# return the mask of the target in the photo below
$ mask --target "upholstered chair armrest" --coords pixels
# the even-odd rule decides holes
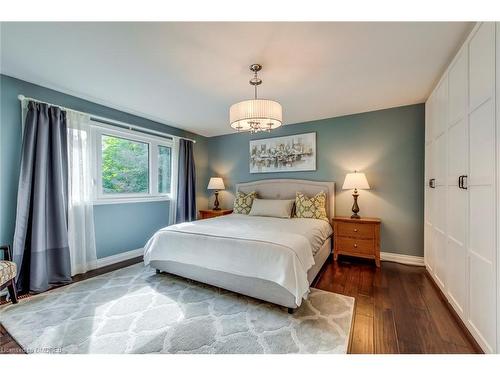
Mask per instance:
[[[3,252],[3,260],[12,261],[12,258],[10,250],[10,245],[4,245],[0,246],[0,252],[4,251]]]

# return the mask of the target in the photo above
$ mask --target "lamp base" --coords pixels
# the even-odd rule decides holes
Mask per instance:
[[[217,191],[215,191],[215,198],[213,210],[217,211],[222,209],[219,207],[219,203],[218,196],[219,192]]]
[[[353,202],[352,210],[353,214],[351,216],[352,219],[360,219],[360,216],[358,215],[359,209],[359,207],[357,203],[357,199],[359,195],[356,188],[354,191],[352,195],[354,199],[354,204]]]

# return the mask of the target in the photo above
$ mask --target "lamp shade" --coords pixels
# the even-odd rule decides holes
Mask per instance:
[[[349,173],[346,175],[342,189],[346,190],[349,189],[370,189],[368,182],[364,173],[355,172],[353,173]]]
[[[225,188],[224,183],[222,178],[218,177],[212,177],[211,179],[210,177],[209,183],[207,187],[208,190],[224,190]]]
[[[275,129],[282,125],[282,107],[278,102],[264,99],[253,99],[251,100],[246,100],[235,104],[230,107],[230,126],[237,131],[250,131],[254,132],[261,131],[267,131]]]

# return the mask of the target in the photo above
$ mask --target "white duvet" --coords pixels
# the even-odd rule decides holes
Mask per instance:
[[[242,276],[259,278],[277,283],[294,295],[298,307],[309,291],[307,272],[314,264],[313,256],[332,233],[331,226],[324,220],[294,218],[288,219],[233,214],[210,219],[173,225],[159,230],[152,237],[145,246],[144,261],[146,265],[155,260],[172,261],[192,265]]]

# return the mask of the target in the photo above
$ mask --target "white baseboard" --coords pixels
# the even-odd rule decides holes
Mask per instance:
[[[140,256],[144,255],[144,249],[142,248],[141,248],[129,251],[106,257],[98,259],[97,260],[97,268],[99,268],[113,264]]]
[[[424,266],[424,259],[423,257],[415,256],[400,254],[384,252],[381,252],[380,255],[382,261],[389,261],[403,264],[419,266]]]

